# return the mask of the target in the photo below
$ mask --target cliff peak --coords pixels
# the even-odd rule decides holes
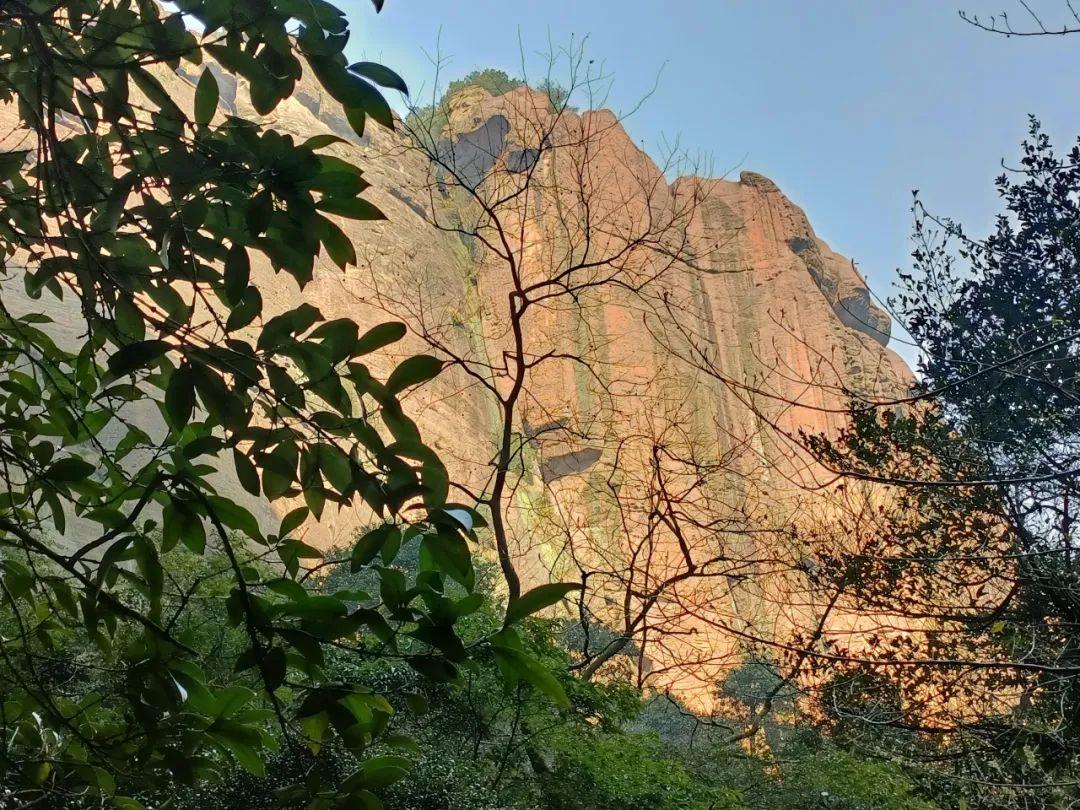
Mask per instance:
[[[845,327],[872,339],[883,347],[888,345],[891,332],[891,319],[885,311],[874,303],[872,294],[852,260],[835,251],[815,233],[805,212],[788,197],[772,179],[758,172],[742,171],[737,181],[720,178],[681,177],[671,186],[676,193],[686,185],[702,188],[707,217],[717,228],[742,232],[733,239],[753,244],[761,262],[773,268],[770,279],[779,273],[779,267],[788,273],[805,274],[828,303],[837,321]],[[736,250],[729,249],[722,252],[719,262],[712,268],[714,272],[730,271]]]

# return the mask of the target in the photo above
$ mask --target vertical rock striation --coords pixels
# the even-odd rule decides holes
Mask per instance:
[[[737,181],[683,177],[669,184],[608,110],[566,114],[559,131],[589,135],[589,179],[608,243],[629,220],[670,216],[673,222],[687,199],[685,233],[698,250],[699,260],[679,263],[638,291],[600,283],[572,301],[541,307],[525,328],[532,352],[574,353],[580,360],[548,363],[531,376],[515,422],[521,437],[520,472],[510,509],[526,581],[577,575],[576,566],[621,564],[631,557],[635,527],[649,524],[645,513],[628,516],[615,501],[648,474],[649,452],[633,438],[656,432],[659,415],[677,416],[680,441],[704,459],[737,458],[715,496],[757,528],[740,553],[760,552],[769,526],[779,526],[801,510],[828,512],[828,496],[809,494],[822,474],[792,441],[798,433],[838,430],[850,394],[903,394],[913,379],[903,361],[888,348],[890,318],[874,304],[854,265],[816,236],[804,212],[763,175],[744,171]],[[356,247],[360,265],[342,274],[325,259],[303,292],[262,264],[252,270],[263,289],[267,317],[307,300],[329,317],[351,317],[364,328],[389,319],[405,320],[414,332],[397,350],[404,354],[431,350],[431,341],[480,368],[506,362],[508,281],[499,260],[477,240],[444,225],[468,214],[467,207],[405,136],[374,127],[358,139],[338,106],[307,80],[271,116],[275,127],[300,139],[327,132],[345,139],[327,150],[362,166],[373,187],[365,194],[387,214],[387,222],[339,223]],[[499,97],[469,87],[457,101],[441,149],[464,161],[464,186],[480,187],[497,166],[509,177],[542,176],[517,215],[523,271],[542,274],[558,261],[581,210],[572,195],[575,146],[530,143],[523,122],[547,115],[547,97],[523,87]],[[670,596],[724,617],[721,623],[681,618],[669,626],[687,631],[676,644],[647,647],[658,685],[708,691],[737,649],[723,628],[787,634],[809,610],[785,596],[789,584],[743,586],[737,577],[723,575]],[[488,480],[499,416],[492,397],[459,365],[409,397],[406,407],[462,485],[480,492]],[[328,509],[323,522],[309,526],[307,540],[325,547],[347,543],[371,515]],[[181,108],[192,108],[196,75],[164,73],[161,80]],[[222,111],[255,119],[244,89],[224,82]],[[400,358],[389,354],[371,359],[372,373],[384,377]],[[597,613],[617,627],[621,618],[601,607],[618,595],[596,593]],[[658,566],[679,564],[675,540],[667,538]],[[646,277],[654,265],[646,261],[628,271]],[[694,672],[672,673],[689,660]],[[0,108],[0,126],[11,113]]]

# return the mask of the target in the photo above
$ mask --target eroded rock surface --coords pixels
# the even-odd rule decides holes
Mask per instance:
[[[576,575],[575,564],[619,565],[630,559],[637,514],[620,522],[617,505],[596,494],[617,491],[647,473],[648,455],[633,439],[656,429],[659,414],[677,414],[687,440],[710,460],[740,453],[724,494],[743,518],[767,529],[801,508],[828,517],[828,496],[808,495],[821,473],[791,441],[801,431],[834,431],[842,425],[849,392],[902,394],[913,380],[909,369],[887,346],[891,326],[852,264],[816,236],[805,214],[768,177],[745,171],[738,180],[681,178],[670,185],[608,110],[566,114],[565,128],[593,135],[590,176],[597,179],[593,206],[615,225],[638,216],[664,216],[692,195],[697,201],[685,218],[688,238],[702,248],[700,261],[673,266],[647,309],[623,287],[598,285],[569,305],[548,307],[526,327],[533,352],[572,351],[580,360],[538,366],[515,420],[522,435],[521,472],[510,508],[526,582]],[[384,378],[403,355],[432,351],[431,339],[458,357],[494,368],[505,362],[507,281],[505,267],[477,240],[445,225],[469,214],[407,137],[373,125],[358,139],[339,107],[308,79],[270,116],[275,126],[301,140],[326,132],[347,139],[327,150],[362,166],[372,186],[365,196],[386,212],[387,222],[340,222],[356,248],[360,265],[341,272],[325,258],[303,291],[264,262],[253,265],[253,278],[262,286],[266,318],[308,300],[328,318],[351,317],[364,329],[389,319],[403,319],[414,331],[399,347],[370,361],[373,373]],[[497,98],[471,87],[454,110],[453,132],[442,145],[461,161],[463,185],[476,190],[498,165],[512,178],[545,171],[551,182],[530,192],[519,221],[523,262],[542,275],[557,258],[567,221],[581,214],[554,189],[573,185],[558,147],[528,142],[520,119],[545,115],[547,97],[522,88]],[[476,492],[487,486],[499,417],[492,398],[462,366],[452,366],[431,384],[411,394],[405,404],[458,482]],[[786,597],[789,581],[768,587],[720,576],[677,597],[742,629],[783,635],[813,611]],[[681,624],[695,631],[669,647],[649,649],[660,683],[692,692],[711,688],[737,651],[713,623]],[[328,509],[323,521],[306,528],[306,540],[324,547],[346,544],[373,518],[364,511]],[[197,73],[163,74],[165,88],[182,108],[191,110]],[[244,87],[222,80],[222,113],[255,118]],[[741,554],[767,550],[770,534],[764,532],[741,541]],[[0,120],[8,144],[19,137],[10,108],[2,108]],[[658,565],[680,564],[671,539]],[[670,674],[681,657],[693,670]],[[691,361],[707,357],[710,374]],[[647,202],[634,189],[650,188]],[[632,272],[648,274],[648,261]]]

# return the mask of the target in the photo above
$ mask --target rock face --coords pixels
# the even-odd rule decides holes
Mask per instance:
[[[697,225],[722,245],[702,272],[700,283],[719,363],[732,380],[758,381],[779,400],[798,403],[783,420],[785,428],[828,431],[842,424],[831,412],[846,405],[846,392],[865,394],[906,391],[913,377],[903,361],[887,347],[891,319],[873,303],[865,283],[850,260],[837,253],[816,236],[803,210],[790,201],[771,180],[752,172],[743,172],[738,180],[676,181],[676,187],[685,182],[704,183],[709,189],[698,212]]]
[[[515,472],[506,504],[511,542],[525,586],[590,573],[589,607],[602,622],[633,639],[640,683],[674,691],[696,706],[708,708],[718,680],[746,655],[747,639],[790,640],[831,612],[822,632],[851,633],[863,625],[843,604],[825,607],[808,585],[818,535],[823,543],[855,537],[857,505],[819,489],[828,476],[798,447],[799,432],[833,432],[842,427],[851,395],[902,395],[913,381],[908,367],[887,347],[890,325],[851,263],[818,238],[803,211],[765,176],[745,171],[737,181],[683,177],[671,183],[608,111],[568,112],[553,122],[546,97],[522,87],[498,97],[471,87],[454,100],[447,128],[430,141],[440,165],[433,167],[408,138],[373,128],[362,143],[334,147],[366,168],[371,198],[388,214],[387,223],[344,226],[359,248],[360,266],[343,274],[327,268],[303,293],[329,317],[348,315],[368,325],[390,316],[410,324],[408,351],[437,351],[457,362],[409,403],[422,429],[469,491],[487,493],[503,417],[495,394],[506,395],[513,376],[513,293],[526,287],[551,293],[518,322],[531,366],[513,414]],[[277,123],[304,137],[335,126],[324,105],[301,94],[281,106]],[[365,517],[343,513],[311,529],[309,539],[324,545],[346,542]],[[657,521],[659,487],[679,488],[684,535]],[[586,256],[616,257],[594,268]],[[294,291],[280,291],[282,305],[296,301]],[[639,236],[644,249],[625,248]]]
[[[632,569],[646,539],[656,570],[676,571],[687,557],[670,534],[657,534],[646,497],[657,434],[679,433],[669,444],[724,470],[706,495],[753,530],[729,534],[701,519],[694,554],[715,560],[723,543],[739,543],[739,553],[795,558],[805,549],[769,549],[769,533],[801,511],[828,512],[826,497],[806,494],[822,472],[795,447],[798,431],[833,431],[842,426],[849,392],[901,394],[911,383],[911,372],[887,346],[891,326],[851,263],[816,236],[804,212],[764,176],[745,171],[737,181],[683,177],[670,184],[609,111],[567,113],[539,143],[530,140],[528,123],[550,122],[546,96],[521,88],[498,98],[472,87],[463,93],[436,150],[453,156],[459,169],[457,188],[407,138],[372,125],[362,139],[353,135],[339,107],[316,86],[305,81],[270,117],[276,127],[301,139],[328,132],[348,140],[326,150],[362,166],[372,187],[365,195],[387,214],[387,222],[340,223],[356,247],[360,265],[342,273],[325,259],[304,291],[263,264],[252,269],[264,292],[267,317],[307,300],[330,318],[348,316],[365,328],[392,318],[406,321],[413,331],[396,352],[437,352],[462,360],[406,400],[422,431],[462,485],[475,493],[486,488],[501,418],[492,390],[499,391],[513,331],[506,309],[510,284],[504,259],[471,230],[477,209],[468,196],[501,170],[504,183],[527,183],[521,206],[506,213],[518,236],[511,247],[527,280],[550,280],[581,241],[586,197],[572,192],[588,185],[588,213],[609,256],[639,223],[666,221],[693,247],[696,260],[675,256],[660,241],[607,280],[593,267],[578,293],[545,301],[523,326],[530,357],[549,356],[530,373],[514,416],[518,470],[508,503],[517,555],[527,585],[596,567],[631,572],[597,587],[591,598],[598,616],[621,632],[631,616],[617,608],[621,592],[638,587]],[[642,625],[678,630],[681,641],[645,647],[658,686],[708,692],[738,652],[729,631],[786,634],[813,610],[786,596],[795,588],[787,580],[745,586],[746,574],[727,572],[660,595]],[[327,510],[322,523],[308,527],[306,540],[325,547],[347,543],[370,515]],[[245,88],[221,82],[223,112],[256,119]],[[197,75],[171,74],[161,78],[180,108],[191,109]],[[371,360],[372,372],[384,377],[401,357],[388,354]],[[676,602],[685,610],[675,619],[666,611]]]

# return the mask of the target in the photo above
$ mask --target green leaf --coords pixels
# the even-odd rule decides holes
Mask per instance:
[[[496,641],[491,647],[497,664],[505,679],[512,685],[521,680],[525,680],[551,699],[559,708],[569,708],[570,703],[563,688],[550,672],[538,661],[516,648],[502,645]]]
[[[244,293],[238,305],[234,307],[226,322],[226,330],[235,331],[246,327],[257,317],[262,313],[262,297],[257,287],[249,286]]]
[[[439,508],[445,503],[449,492],[449,474],[445,467],[434,451],[429,451],[428,455],[423,459],[422,470],[422,477],[424,488],[424,502],[430,508]]]
[[[250,264],[248,255],[244,246],[240,244],[233,244],[226,256],[224,268],[224,297],[227,303],[234,307],[241,303],[245,291],[247,290],[250,278]]]
[[[310,190],[320,192],[328,196],[347,197],[353,197],[358,195],[370,185],[363,177],[363,171],[356,165],[336,156],[324,154],[318,154],[319,172],[305,183]]]
[[[260,236],[268,227],[274,212],[273,199],[269,191],[264,190],[252,198],[248,204],[245,215],[245,219],[249,234],[254,237]]]
[[[343,318],[324,323],[311,332],[310,338],[321,341],[328,353],[328,358],[333,364],[352,356],[355,352],[358,340],[358,328],[356,322],[348,318]]]
[[[159,109],[164,117],[178,123],[186,119],[184,115],[170,95],[156,77],[140,65],[132,65],[125,70],[138,87]]]
[[[400,531],[397,526],[391,523],[387,523],[379,526],[363,535],[355,544],[351,553],[351,571],[355,573],[365,566],[371,563],[387,543],[395,536],[400,536]]]
[[[237,477],[244,490],[255,496],[261,495],[260,482],[258,472],[253,462],[249,459],[247,455],[234,447],[233,452],[234,465],[237,473]]]
[[[371,84],[359,76],[347,71],[344,66],[329,57],[311,56],[310,63],[324,87],[346,110],[359,109],[389,129],[394,127],[393,113],[380,92]]]
[[[137,178],[135,172],[131,172],[115,182],[92,223],[94,230],[106,233],[116,232],[121,217],[127,205],[128,198]]]
[[[90,770],[90,777],[89,781],[106,795],[112,795],[116,789],[115,779],[111,773],[103,768],[93,766]]]
[[[304,501],[307,507],[317,520],[321,518],[326,499],[326,493],[322,488],[316,487],[306,487],[303,491]]]
[[[335,135],[327,134],[323,134],[310,137],[300,147],[313,150],[324,148],[328,146],[340,143],[348,143],[345,139]]]
[[[219,88],[215,77],[209,68],[205,68],[197,84],[194,101],[194,110],[196,122],[201,125],[208,125],[216,112],[219,100]]]
[[[346,779],[342,784],[342,790],[349,795],[360,789],[364,789],[376,791],[383,789],[407,775],[410,764],[409,760],[403,757],[394,755],[385,755],[366,760],[357,771]]]
[[[178,292],[172,285],[161,280],[146,291],[153,300],[166,314],[173,323],[164,325],[163,329],[174,330],[176,325],[187,323],[191,313],[191,309]]]
[[[183,429],[190,419],[195,405],[195,394],[194,381],[188,365],[184,363],[171,373],[165,393],[165,408],[171,427],[178,431]]]
[[[83,459],[75,456],[69,456],[57,461],[46,470],[44,477],[53,483],[70,483],[87,479],[94,471],[96,467]]]
[[[146,321],[131,296],[123,295],[118,300],[114,310],[117,326],[124,337],[133,340],[141,340],[145,338]]]
[[[354,246],[343,231],[334,223],[324,217],[319,217],[316,226],[318,235],[328,256],[340,269],[344,270],[350,265],[356,265],[357,258]]]
[[[278,535],[283,538],[287,536],[300,526],[306,520],[310,513],[307,507],[300,506],[294,509],[284,516],[281,521],[278,531]]]
[[[360,337],[354,350],[354,354],[359,355],[370,353],[383,348],[402,339],[407,334],[407,328],[405,324],[400,322],[387,322],[375,326]]]
[[[276,316],[266,322],[258,339],[257,345],[259,349],[273,349],[285,342],[287,337],[297,335],[305,331],[323,317],[318,309],[309,304],[305,303],[294,309]]]
[[[329,198],[348,198],[355,197],[363,192],[369,185],[361,176],[358,171],[324,171],[307,183],[309,190],[319,192]]]
[[[214,711],[214,716],[219,718],[232,717],[255,698],[256,694],[253,690],[241,685],[230,685],[223,689],[216,697]]]
[[[219,740],[226,749],[235,756],[240,765],[251,774],[258,776],[265,776],[265,766],[256,748],[248,744],[232,739],[226,738]]]
[[[358,62],[349,66],[349,70],[366,78],[381,86],[397,90],[408,96],[409,91],[405,82],[397,73],[380,64],[372,62]]]
[[[26,157],[31,152],[28,150],[16,150],[18,151],[0,152],[0,182],[5,182],[13,178],[23,167]]]
[[[113,375],[119,377],[150,365],[167,351],[169,345],[160,339],[152,339],[129,344],[122,347],[108,359],[108,368]]]
[[[283,496],[291,489],[297,478],[297,472],[298,452],[295,444],[290,441],[279,444],[271,454],[261,457],[261,463],[263,470],[263,491],[267,498],[274,500]]]
[[[339,446],[328,444],[321,444],[318,449],[319,465],[328,482],[340,493],[346,492],[351,486],[353,479],[353,470],[351,462],[347,454]]]
[[[202,521],[189,500],[173,496],[163,510],[162,551],[167,552],[174,548],[181,541],[186,548],[197,554],[202,554],[206,544],[206,534]]]
[[[459,582],[467,588],[472,588],[474,576],[470,551],[464,538],[457,534],[446,534],[432,535],[424,535],[421,544],[421,552],[436,568]]]
[[[344,602],[336,597],[324,595],[314,595],[305,599],[287,604],[282,611],[285,615],[308,618],[344,616],[348,613],[348,607]]]
[[[417,355],[408,358],[398,365],[390,375],[386,382],[386,388],[392,394],[396,394],[407,388],[427,381],[437,376],[443,366],[443,361],[430,355]]]
[[[224,426],[233,430],[243,428],[251,418],[251,414],[244,401],[238,394],[230,390],[222,376],[214,370],[198,362],[191,366],[197,392],[209,414]]]
[[[358,137],[363,138],[366,124],[366,114],[362,108],[345,108],[346,119]]]
[[[212,495],[207,497],[213,513],[226,527],[237,530],[246,537],[253,539],[261,539],[261,533],[256,519],[248,510],[228,499],[220,496]]]
[[[581,583],[551,583],[534,588],[508,604],[505,620],[506,625],[514,623],[545,608],[560,602],[569,593],[582,588]]]
[[[296,576],[299,570],[299,563],[301,559],[322,559],[324,555],[317,549],[294,538],[289,538],[279,541],[277,549],[279,557],[285,564],[287,572],[292,576]]]
[[[56,277],[63,269],[60,262],[53,262],[49,264],[41,263],[37,271],[32,271],[28,268],[24,275],[24,287],[29,297],[35,300],[39,298],[43,289],[57,284]],[[119,306],[116,311],[119,320]]]
[[[333,214],[356,220],[383,220],[387,218],[375,205],[360,197],[324,197],[315,205],[318,209],[326,213]]]
[[[30,570],[15,560],[0,560],[0,570],[2,574],[4,583],[11,596],[17,598],[25,596],[32,590],[36,577]]]
[[[152,611],[156,611],[160,606],[160,602],[164,581],[164,573],[156,547],[151,541],[144,536],[140,536],[135,539],[133,550],[138,567],[149,589],[152,607]]]
[[[304,736],[312,753],[318,754],[329,725],[329,715],[325,712],[319,712],[319,713],[302,719],[301,724],[304,732]]]

